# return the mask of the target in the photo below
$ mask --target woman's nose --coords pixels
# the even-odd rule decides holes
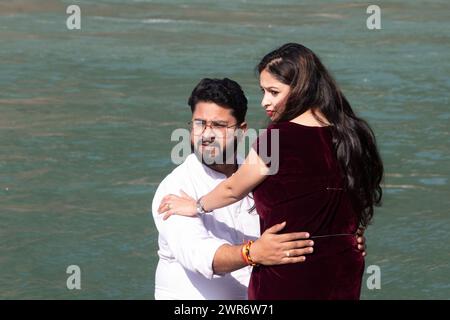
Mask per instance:
[[[268,107],[270,104],[270,102],[266,95],[265,94],[261,102],[261,106],[264,108]]]

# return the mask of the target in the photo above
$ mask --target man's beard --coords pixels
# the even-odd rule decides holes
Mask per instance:
[[[236,160],[237,146],[237,139],[235,136],[232,141],[226,144],[223,150],[218,142],[212,142],[206,146],[215,149],[215,154],[213,155],[209,152],[204,150],[205,146],[201,146],[202,142],[200,138],[197,142],[197,146],[194,146],[194,143],[191,142],[191,150],[202,163],[208,166],[212,166],[222,164],[235,164]],[[198,151],[200,147],[203,147],[203,152]]]

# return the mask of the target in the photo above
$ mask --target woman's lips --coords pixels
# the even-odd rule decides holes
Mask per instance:
[[[266,110],[266,114],[270,117],[272,117],[274,113],[274,111],[270,111]]]

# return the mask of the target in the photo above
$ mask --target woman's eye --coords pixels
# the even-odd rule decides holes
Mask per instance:
[[[270,91],[271,94],[275,96],[279,93],[276,91]]]

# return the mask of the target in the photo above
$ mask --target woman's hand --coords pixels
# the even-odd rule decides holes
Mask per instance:
[[[173,214],[193,217],[197,215],[197,209],[196,200],[191,197],[181,190],[180,189],[181,196],[170,194],[165,196],[162,200],[158,209],[158,214],[165,214],[163,220],[168,219]]]

